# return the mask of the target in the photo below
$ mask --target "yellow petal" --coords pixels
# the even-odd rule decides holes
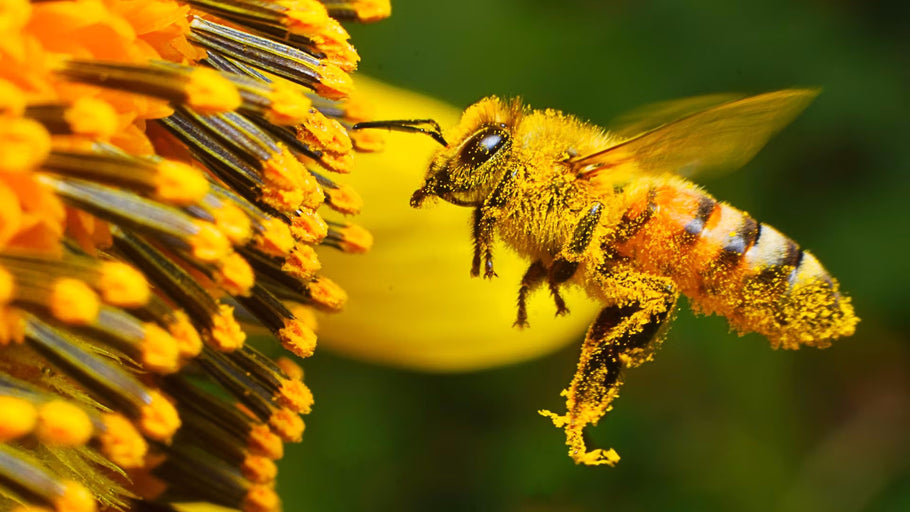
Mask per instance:
[[[421,186],[430,156],[437,145],[427,136],[395,133],[388,135],[384,152],[357,155],[355,172],[346,179],[364,198],[366,207],[356,220],[371,232],[376,240],[370,252],[358,256],[325,249],[319,255],[327,268],[345,268],[345,273],[331,275],[350,295],[344,313],[320,318],[320,346],[357,358],[413,369],[444,372],[474,370],[517,362],[548,353],[572,341],[579,341],[598,307],[577,289],[564,294],[572,313],[556,319],[554,302],[544,288],[533,295],[528,305],[530,328],[520,329],[512,327],[517,311],[516,303],[520,280],[529,264],[499,245],[494,255],[497,278],[486,280],[469,276],[472,253],[470,233],[471,210],[441,202],[414,209],[408,205],[412,192]],[[375,119],[435,118],[444,128],[457,122],[461,111],[437,101],[361,77],[357,81],[357,90],[376,103]]]

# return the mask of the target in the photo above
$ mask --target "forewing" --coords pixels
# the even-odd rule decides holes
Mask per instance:
[[[771,137],[794,119],[812,100],[819,92],[814,89],[788,89],[729,101],[684,115],[687,111],[723,97],[719,96],[701,97],[668,104],[653,110],[657,118],[683,113],[683,117],[665,123],[604,150],[574,159],[572,163],[581,175],[592,177],[603,172],[621,171],[647,174],[674,173],[690,177],[696,174],[736,169],[748,162],[767,142]],[[646,116],[639,115],[633,126],[641,127],[656,124]]]

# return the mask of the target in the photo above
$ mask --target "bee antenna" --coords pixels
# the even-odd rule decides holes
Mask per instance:
[[[427,135],[443,146],[448,145],[442,134],[441,128],[435,120],[429,119],[414,119],[410,120],[395,120],[373,121],[361,122],[353,125],[352,130],[375,128],[385,128],[391,130],[413,133],[422,133]]]

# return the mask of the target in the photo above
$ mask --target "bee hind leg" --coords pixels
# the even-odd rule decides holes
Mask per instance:
[[[605,307],[588,330],[575,375],[569,387],[562,393],[566,398],[567,414],[557,415],[549,411],[539,411],[543,415],[550,418],[557,427],[565,430],[569,454],[577,464],[596,465],[606,464],[613,465],[620,459],[614,449],[588,449],[583,431],[586,426],[596,424],[611,407],[613,400],[618,397],[625,370],[647,361],[662,339],[676,302],[677,294],[668,290],[660,300]]]

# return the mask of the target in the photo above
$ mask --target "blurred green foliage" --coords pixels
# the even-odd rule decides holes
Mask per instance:
[[[910,188],[910,47],[908,5],[905,1],[724,1],[466,0],[451,2],[396,0],[389,21],[350,29],[363,58],[362,72],[464,106],[488,94],[519,95],[533,106],[558,108],[600,124],[629,109],[651,102],[714,92],[758,92],[792,86],[821,86],[823,94],[742,171],[703,183],[710,192],[777,227],[814,252],[853,297],[861,322],[857,335],[826,350],[772,351],[761,337],[730,335],[723,320],[682,312],[657,360],[630,372],[615,408],[591,434],[598,446],[615,447],[623,458],[616,468],[576,468],[565,454],[563,434],[534,412],[539,408],[562,409],[559,391],[568,384],[575,365],[578,345],[544,359],[496,370],[464,375],[421,375],[345,360],[322,351],[304,365],[318,400],[302,445],[291,447],[282,464],[280,487],[286,510],[433,510],[584,511],[588,510],[887,511],[910,510],[910,326],[908,253]]]

